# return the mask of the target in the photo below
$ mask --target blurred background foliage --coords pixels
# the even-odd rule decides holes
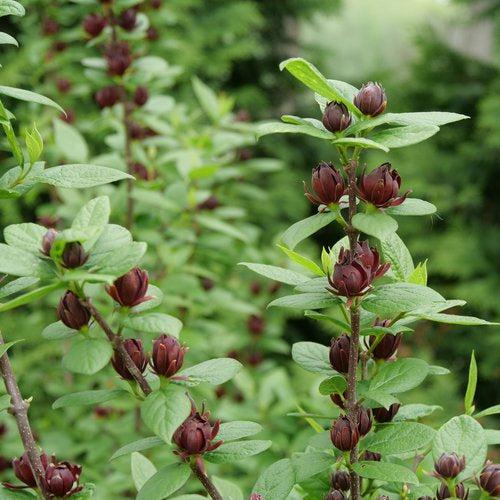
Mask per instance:
[[[151,18],[158,37],[145,43],[143,51],[166,59],[170,69],[169,95],[188,106],[196,120],[197,103],[190,80],[195,75],[216,90],[235,100],[235,110],[244,111],[254,120],[275,118],[284,113],[318,117],[317,107],[288,76],[277,71],[278,62],[289,56],[305,56],[328,76],[358,85],[370,79],[382,82],[387,91],[390,112],[440,110],[468,114],[472,119],[451,125],[426,143],[392,153],[392,163],[403,176],[403,187],[438,206],[439,213],[432,219],[417,218],[401,221],[401,234],[417,262],[427,259],[431,285],[451,298],[463,298],[470,304],[466,313],[500,321],[500,251],[500,164],[500,1],[413,0],[410,8],[398,0],[279,0],[168,0]],[[227,467],[247,490],[265,465],[301,447],[313,431],[305,421],[285,415],[306,402],[308,411],[327,414],[332,405],[317,393],[317,379],[292,364],[286,346],[303,339],[328,343],[331,332],[322,324],[264,309],[270,295],[263,293],[257,299],[249,287],[254,277],[242,269],[231,270],[233,285],[246,287],[239,297],[262,310],[267,324],[263,335],[275,339],[262,347],[263,363],[244,372],[227,394],[205,394],[218,417],[253,419],[262,423],[275,445],[260,458],[217,469],[223,478]],[[109,453],[132,438],[134,413],[123,407],[105,416],[85,408],[50,411],[50,405],[61,393],[109,384],[110,370],[92,378],[64,373],[50,343],[40,341],[40,331],[54,318],[52,309],[29,308],[4,316],[1,327],[6,333],[32,339],[32,343],[12,350],[24,393],[37,395],[31,412],[46,449],[70,449],[88,465],[86,480],[102,483],[103,470],[111,471],[101,498],[129,482],[127,461],[108,464]],[[87,8],[84,2],[26,0],[27,18],[2,18],[2,31],[17,31],[20,50],[2,50],[1,84],[29,88],[48,95],[74,114],[74,122],[98,155],[107,151],[99,141],[99,110],[87,107],[93,91],[86,82],[81,62],[89,53],[82,41],[81,20]],[[251,249],[241,245],[230,250],[236,260],[258,260],[263,255],[275,262],[283,257],[271,248],[284,228],[314,211],[302,196],[301,180],[309,180],[310,170],[319,160],[335,160],[322,144],[310,138],[271,136],[252,148],[252,155],[279,158],[283,169],[251,176],[251,183],[267,195],[246,206],[249,223],[258,228]],[[424,402],[445,407],[431,418],[438,423],[461,411],[470,354],[475,349],[480,371],[476,406],[483,409],[500,401],[498,353],[500,344],[497,328],[481,329],[425,324],[404,344],[402,355],[418,352],[434,363],[449,367],[454,374],[436,379],[406,397],[405,402]],[[20,203],[0,201],[0,222],[2,226],[53,212],[51,194],[37,187]],[[212,332],[192,333],[185,339],[202,360],[208,351],[220,354],[232,342]],[[218,316],[237,344],[239,336],[247,335],[247,315],[222,310]],[[322,246],[331,246],[342,235],[331,228],[316,235],[317,248],[308,249],[317,258]],[[1,443],[0,456],[11,457],[20,447],[12,430]],[[49,18],[58,21],[61,35],[43,36],[43,27]],[[20,122],[28,124],[32,108],[22,105],[13,109]],[[73,82],[72,92],[61,95],[55,82],[62,77]],[[384,161],[383,156],[373,152],[366,159],[369,169]],[[38,128],[50,127],[51,115],[36,117]],[[181,281],[178,292],[193,283]],[[149,239],[154,228],[148,227],[144,237]],[[123,428],[129,429],[128,440],[122,437]],[[160,451],[149,458],[164,459]],[[62,432],[71,421],[72,432]],[[175,295],[175,282],[169,292]],[[219,272],[230,272],[220,265]]]

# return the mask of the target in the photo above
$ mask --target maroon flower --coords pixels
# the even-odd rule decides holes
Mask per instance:
[[[200,414],[192,402],[191,414],[175,432],[173,436],[173,441],[178,447],[178,454],[184,459],[191,455],[198,455],[215,450],[222,444],[223,441],[213,442],[219,430],[220,425],[220,421],[217,421],[212,425],[209,420],[210,412],[204,412],[204,408]]]
[[[143,86],[138,86],[134,94],[134,103],[138,106],[142,106],[148,101],[149,95],[147,88]]]
[[[492,496],[500,496],[500,464],[494,464],[490,462],[487,462],[480,475],[479,482],[482,489],[487,492]]]
[[[330,433],[331,440],[334,446],[341,451],[350,451],[356,446],[359,440],[359,432],[357,427],[353,425],[349,419],[344,416],[340,416],[333,424]]]
[[[343,492],[339,490],[334,489],[330,491],[329,491],[327,495],[324,498],[324,500],[343,500],[347,499]]]
[[[220,206],[220,202],[218,198],[214,195],[212,195],[205,200],[197,205],[197,209],[200,210],[213,210],[219,207]]]
[[[79,330],[85,326],[87,326],[91,318],[91,314],[87,308],[81,304],[77,296],[73,292],[68,290],[60,300],[57,309],[57,316],[60,321],[68,327],[75,330]]]
[[[77,242],[70,242],[65,245],[61,258],[62,266],[68,269],[73,269],[82,266],[87,261],[89,256],[83,247],[81,243]]]
[[[348,373],[349,367],[350,336],[344,334],[339,337],[331,340],[331,344],[329,354],[330,363],[333,369],[341,373]]]
[[[27,486],[27,487],[34,488],[37,486],[36,482],[29,460],[27,453],[26,452],[19,458],[17,458],[12,461],[12,467],[14,471],[15,476]],[[49,457],[43,452],[40,456],[40,460],[44,469],[46,469],[49,463],[55,461],[55,457]],[[6,487],[11,487],[16,490],[18,487],[8,484],[7,483]]]
[[[83,486],[79,486],[79,479],[82,471],[82,467],[65,461],[66,462],[49,463],[45,470],[45,487],[50,496],[61,498],[66,498],[82,490]]]
[[[360,406],[358,413],[358,429],[361,437],[365,436],[371,430],[372,426],[372,414],[371,410]]]
[[[156,374],[165,377],[171,377],[181,369],[187,348],[181,345],[176,338],[166,334],[162,334],[153,342],[152,366]]]
[[[68,79],[64,78],[60,78],[56,80],[56,86],[59,92],[63,93],[67,93],[71,89],[72,85],[70,81]]]
[[[108,294],[117,302],[123,306],[132,307],[150,299],[150,297],[146,296],[149,282],[147,271],[139,268],[140,267],[135,267],[127,273],[116,280],[114,282],[111,286],[107,287]]]
[[[354,104],[364,115],[371,116],[376,116],[384,112],[387,104],[387,100],[385,92],[383,88],[379,83],[369,82],[362,86],[360,90],[354,99]]]
[[[345,409],[345,401],[347,398],[347,390],[343,393],[342,397],[341,395],[337,393],[333,394],[330,395],[330,398],[334,404],[338,406],[342,409]]]
[[[348,491],[350,488],[350,474],[346,471],[338,470],[332,474],[331,479],[331,484],[332,488],[337,490]]]
[[[157,10],[158,8],[159,10],[162,5],[162,0],[150,0],[150,4],[151,8]]]
[[[455,494],[453,497],[463,500],[467,500],[469,495],[469,490],[465,488],[464,483],[460,483],[455,486]],[[452,498],[452,496],[446,484],[442,484],[438,490],[436,494],[437,494],[437,500],[443,500],[448,498]]]
[[[351,117],[347,108],[343,103],[332,101],[326,107],[323,115],[322,122],[325,128],[331,132],[339,132],[345,129],[350,125],[351,121]]]
[[[43,20],[42,27],[42,33],[46,36],[51,36],[56,34],[59,30],[59,24],[55,19],[51,18],[46,18]]]
[[[147,181],[154,180],[156,177],[156,173],[157,172],[148,170],[148,169],[144,164],[138,162],[134,163],[132,167],[132,171],[135,177],[142,180]]]
[[[379,208],[384,208],[401,205],[412,190],[407,191],[403,196],[398,196],[399,191],[401,184],[401,178],[398,172],[392,168],[391,163],[384,163],[366,175],[364,171],[358,182],[357,193],[362,200]]]
[[[135,9],[131,8],[123,12],[119,18],[118,23],[124,30],[128,31],[132,31],[136,27],[137,21],[137,13]]]
[[[111,107],[121,100],[122,92],[121,88],[117,86],[111,85],[112,86],[103,87],[96,93],[95,98],[96,101],[101,108]]]
[[[327,205],[338,203],[344,193],[345,189],[344,181],[341,175],[332,163],[320,162],[312,171],[312,177],[311,182],[312,188],[315,194],[313,194],[307,189],[307,185],[304,183],[305,194],[311,203],[318,205]]]
[[[144,351],[141,339],[130,339],[126,339],[123,343],[125,349],[136,366],[141,373],[144,373],[148,363],[148,357]],[[117,352],[115,351],[113,358],[111,360],[112,365],[116,372],[125,380],[134,380],[134,378]]]
[[[263,495],[256,493],[252,493],[249,498],[249,500],[265,500],[263,496]]]
[[[264,331],[266,326],[264,318],[262,316],[254,314],[248,317],[247,323],[247,327],[249,332],[254,335],[257,336],[261,335]]]
[[[465,468],[465,456],[460,457],[454,452],[450,453],[443,453],[435,463],[434,466],[435,471],[438,476],[446,479],[453,478],[457,477]]]
[[[99,36],[107,24],[107,19],[99,14],[93,13],[85,17],[83,21],[83,28],[90,37],[93,38]]]
[[[384,423],[392,421],[394,417],[398,412],[401,405],[398,403],[393,403],[388,409],[381,407],[375,408],[372,410],[375,420],[380,423]]]
[[[381,459],[381,454],[376,452],[368,451],[370,450],[365,450],[361,458],[365,461],[380,461]]]
[[[369,341],[369,345],[370,347],[376,344],[372,350],[372,354],[375,359],[387,360],[393,357],[400,345],[402,338],[402,333],[392,334],[387,333],[381,336],[370,336]],[[382,320],[377,319],[374,324],[374,326],[379,326],[388,327],[390,324],[390,320]]]
[[[389,268],[391,264],[381,264],[378,252],[375,248],[370,247],[367,240],[357,244],[354,252],[342,248],[339,254],[339,258],[334,267],[333,273],[329,278],[332,293],[348,297],[352,297],[363,295],[369,288],[374,279],[383,275]]]
[[[105,53],[106,61],[107,59],[108,70],[111,75],[118,76],[122,76],[132,63],[132,57],[130,47],[127,42],[112,42],[107,48]]]
[[[45,233],[45,234],[42,239],[42,243],[41,248],[42,253],[47,256],[50,256],[50,252],[54,241],[58,233],[55,229],[51,228]]]
[[[159,36],[158,32],[156,28],[150,25],[146,32],[146,36],[149,41],[153,41],[157,40]]]

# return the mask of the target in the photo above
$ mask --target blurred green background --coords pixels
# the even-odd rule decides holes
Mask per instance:
[[[412,0],[411,4],[397,0],[168,0],[155,21],[160,37],[151,50],[184,70],[171,91],[176,98],[195,106],[190,80],[194,74],[219,91],[233,95],[237,109],[248,111],[253,120],[276,119],[283,113],[318,117],[317,105],[288,74],[278,72],[278,62],[290,56],[306,57],[330,78],[348,81],[357,86],[368,80],[380,81],[387,91],[389,111],[452,111],[469,115],[472,119],[444,127],[441,133],[422,144],[391,153],[391,161],[403,177],[403,187],[438,206],[438,214],[432,218],[408,218],[400,223],[401,233],[417,262],[427,259],[431,286],[450,298],[463,298],[469,303],[465,313],[500,322],[500,194],[500,1]],[[461,411],[471,350],[475,350],[479,366],[477,408],[488,407],[500,401],[499,329],[422,324],[404,347],[403,355],[416,352],[434,363],[449,367],[454,372],[411,394],[411,400],[441,405],[446,409],[433,417],[438,423]],[[273,136],[264,138],[254,149],[254,154],[281,158],[286,168],[269,176],[264,173],[255,181],[269,196],[253,222],[263,229],[259,244],[270,248],[283,229],[314,211],[302,194],[302,183],[319,160],[335,160],[325,146],[311,138]],[[40,37],[40,22],[47,16],[56,16],[68,25],[68,41],[75,39],[70,27],[80,22],[74,3],[31,0],[24,2],[29,16],[20,20],[2,18],[2,32],[16,30],[22,47],[16,52],[3,50],[1,84],[32,88],[64,101],[55,91],[52,76],[71,74],[74,57],[55,63],[44,59],[52,41]],[[65,442],[58,428],[81,414],[79,409],[51,415],[49,408],[61,384],[73,384],[72,375],[61,375],[60,365],[38,370],[51,348],[40,340],[39,333],[53,313],[38,309],[9,314],[3,321],[3,330],[13,332],[22,324],[24,337],[36,339],[14,361],[22,376],[22,388],[28,395],[44,387],[48,405],[33,407],[33,415],[46,443],[57,442],[59,448],[74,448],[78,440],[74,435]],[[294,409],[294,398],[307,392],[309,376],[288,364],[289,357],[275,355],[276,365],[285,367],[289,377],[279,370],[264,380],[271,392],[281,391],[279,406],[263,418],[277,426],[268,430],[279,443],[275,456],[264,460],[269,462],[299,448],[306,425],[298,427],[296,420],[283,416]],[[96,438],[93,447],[83,446],[87,463],[105,461],[108,453],[120,440],[113,419],[97,425],[95,416],[86,415],[73,430]],[[328,334],[315,323],[292,315],[285,323],[280,319],[276,324],[288,344],[305,339],[328,343]],[[36,191],[19,205],[0,202],[0,225],[33,219],[40,200],[47,202],[46,195]],[[332,229],[317,234],[317,256],[322,246],[332,245],[342,235]],[[365,160],[371,167],[386,160],[383,155],[371,153]],[[13,439],[0,454],[10,455],[18,448]],[[220,413],[231,414],[232,402],[221,403]],[[124,477],[115,473],[110,481],[118,485]],[[257,477],[252,463],[248,484]],[[491,416],[487,428],[499,423]],[[132,417],[127,415],[125,424],[132,426]]]

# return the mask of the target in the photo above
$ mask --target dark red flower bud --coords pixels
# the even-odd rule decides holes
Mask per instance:
[[[356,446],[359,440],[359,432],[356,426],[352,425],[348,417],[340,416],[333,424],[330,433],[331,441],[336,448],[342,451],[350,451]]]
[[[362,455],[361,459],[364,461],[380,461],[381,459],[381,454],[376,452],[368,451],[370,450],[365,450]]]
[[[121,100],[122,95],[122,91],[120,87],[112,85],[113,86],[108,86],[101,89],[96,93],[95,98],[96,101],[101,108],[111,107]]]
[[[332,474],[331,479],[331,484],[332,488],[337,490],[348,491],[350,488],[350,474],[346,471],[338,470]]]
[[[256,493],[252,493],[249,498],[249,500],[265,500],[263,495]]]
[[[219,207],[220,203],[218,199],[215,195],[212,195],[204,201],[198,204],[197,206],[198,210],[213,210]]]
[[[443,500],[449,498],[455,497],[462,500],[467,500],[469,495],[469,490],[465,488],[464,483],[460,483],[455,486],[455,495],[451,495],[449,490],[446,484],[442,484],[438,490],[436,494],[437,494],[437,500]]]
[[[61,258],[62,266],[68,269],[73,269],[82,266],[87,261],[89,256],[82,246],[80,242],[70,242],[65,245]]]
[[[248,363],[252,366],[254,367],[259,365],[263,362],[264,358],[262,352],[258,351],[254,351],[249,355],[248,359]]]
[[[38,223],[49,229],[54,228],[59,224],[60,220],[59,218],[54,216],[48,215],[42,215],[37,218]]]
[[[100,35],[107,24],[107,19],[99,14],[93,13],[85,17],[83,21],[83,28],[88,35],[92,38],[94,38]]]
[[[54,241],[57,236],[58,232],[54,229],[50,228],[45,234],[42,239],[42,243],[41,250],[44,255],[49,256],[50,256],[50,252]]]
[[[371,346],[375,343],[377,344],[372,351],[372,354],[375,359],[387,360],[393,357],[400,345],[402,339],[402,335],[403,334],[399,333],[395,335],[391,334],[386,334],[380,337],[374,336],[370,336],[369,345]]]
[[[363,407],[360,407],[358,414],[358,429],[361,437],[365,436],[371,430],[372,426],[372,414],[371,410]]]
[[[127,42],[114,42],[108,46],[105,53],[108,67],[108,71],[111,75],[118,76],[122,76],[132,63],[132,57],[130,47]]]
[[[144,373],[148,363],[148,357],[144,351],[142,341],[139,339],[126,339],[123,343],[125,349],[140,372]],[[112,365],[116,372],[125,380],[134,380],[134,378],[127,368],[124,362],[115,350],[113,358],[111,360]]]
[[[443,453],[437,461],[435,462],[434,467],[436,474],[441,477],[446,479],[453,478],[457,477],[459,473],[463,471],[465,467],[465,456],[460,457],[454,452],[450,453]]]
[[[332,101],[326,107],[323,115],[322,122],[325,128],[331,132],[339,132],[345,129],[350,125],[351,121],[351,117],[347,108],[343,103]]]
[[[136,27],[137,21],[137,13],[135,9],[131,8],[123,12],[119,18],[118,23],[124,30],[128,31],[132,31]]]
[[[387,100],[385,92],[383,88],[379,83],[369,82],[362,86],[360,90],[353,100],[354,104],[364,115],[371,116],[376,116],[384,112],[387,104]]]
[[[59,119],[69,124],[71,124],[75,122],[76,116],[74,110],[70,109],[65,109],[65,113],[61,113],[59,116]]]
[[[12,461],[12,465],[14,472],[15,476],[27,486],[33,488],[37,486],[33,471],[32,471],[27,453],[26,452],[19,458],[17,458]],[[55,457],[50,458],[43,452],[40,456],[41,463],[43,468],[46,469],[49,463],[55,460]]]
[[[87,326],[91,318],[91,315],[88,309],[81,304],[77,296],[71,291],[66,291],[62,298],[61,298],[57,308],[57,316],[60,321],[70,328],[75,330],[79,330],[85,326]]]
[[[154,180],[156,177],[156,173],[157,172],[148,170],[148,169],[144,164],[137,162],[133,164],[132,169],[133,175],[137,178],[146,181]]]
[[[483,490],[487,492],[492,496],[500,496],[500,464],[494,464],[490,462],[487,462],[480,475],[480,485]]]
[[[398,196],[399,191],[401,184],[401,178],[397,170],[393,169],[390,163],[384,163],[366,175],[364,171],[359,179],[357,190],[358,196],[363,200],[379,208],[384,208],[401,205],[412,190],[407,191],[404,195]]]
[[[158,32],[156,28],[152,26],[149,26],[148,30],[147,28],[146,36],[149,41],[153,41],[157,40],[159,36]]]
[[[349,365],[350,337],[344,334],[339,337],[331,340],[331,344],[329,354],[330,363],[333,369],[341,373],[348,373]]]
[[[347,398],[347,390],[343,393],[342,397],[339,393],[329,395],[333,403],[340,407],[341,409],[345,409],[345,401]]]
[[[260,335],[264,332],[265,328],[265,321],[263,317],[254,314],[249,317],[247,321],[247,327],[250,333],[251,333],[256,336]]]
[[[116,280],[114,282],[111,286],[107,287],[108,294],[117,302],[123,306],[132,307],[150,299],[150,297],[146,295],[149,282],[147,271],[139,268],[140,267],[135,267],[127,273]]]
[[[70,81],[64,78],[60,78],[56,80],[56,86],[59,92],[63,93],[67,93],[71,89],[72,85]]]
[[[312,188],[315,193],[314,195],[307,189],[307,185],[304,183],[305,194],[311,203],[318,205],[328,205],[338,203],[345,190],[345,184],[342,176],[334,166],[332,163],[320,162],[312,171],[312,178],[311,182]]]
[[[147,88],[143,86],[138,86],[134,94],[134,103],[138,106],[142,106],[148,101],[149,95]]]
[[[169,335],[162,334],[153,343],[152,365],[156,374],[165,377],[170,377],[179,371],[182,366],[184,358],[187,348],[181,345],[177,339]]]
[[[162,4],[162,0],[150,0],[150,4],[151,8],[152,8],[156,10],[161,8]]]
[[[65,51],[67,47],[68,46],[66,42],[62,41],[55,41],[52,46],[53,50],[58,53]]]
[[[42,24],[42,33],[46,36],[50,36],[56,34],[59,30],[59,24],[55,19],[51,18],[45,18]]]
[[[255,281],[251,283],[250,287],[250,291],[252,295],[258,295],[260,294],[262,290],[262,286],[260,282]]]
[[[68,462],[50,463],[45,470],[45,478],[44,482],[47,493],[52,496],[59,498],[66,498],[82,490],[83,487],[79,486],[79,479],[82,471],[82,467]]]
[[[220,425],[220,421],[216,421],[213,426],[209,420],[210,412],[205,412],[199,413],[193,403],[192,405],[191,414],[175,432],[173,436],[173,441],[177,446],[179,450],[178,454],[184,457],[191,455],[197,455],[214,450],[222,444],[223,441],[213,442],[219,430]]]
[[[346,500],[346,498],[343,492],[339,490],[333,489],[323,498],[326,500]]]
[[[245,109],[241,109],[236,112],[234,120],[235,119],[236,122],[250,122],[251,120],[251,115],[249,111]]]
[[[203,277],[199,279],[202,287],[205,291],[209,291],[213,289],[215,285],[215,281],[207,277]]]
[[[1,456],[0,454],[0,473],[1,473],[11,468],[11,464],[9,460],[5,456]]]
[[[329,282],[331,286],[330,291],[335,294],[350,297],[362,295],[368,291],[374,279],[383,275],[390,267],[390,263],[381,264],[378,251],[374,248],[369,246],[367,241],[357,243],[354,252],[350,250],[342,248],[339,254],[338,260],[334,267],[333,273],[329,278]]]
[[[381,407],[372,409],[373,415],[376,421],[380,423],[384,423],[392,421],[394,417],[398,412],[401,405],[398,403],[393,403],[388,409]]]
[[[281,283],[276,281],[269,286],[269,293],[272,295],[276,294],[281,288]]]
[[[5,424],[1,423],[0,424],[0,438],[1,438],[5,436],[7,432],[7,428]]]
[[[249,160],[253,158],[253,153],[251,149],[247,148],[237,149],[237,157],[238,161],[244,162]]]
[[[94,408],[93,412],[96,417],[100,419],[104,419],[110,417],[113,413],[113,408],[110,408],[98,406]]]

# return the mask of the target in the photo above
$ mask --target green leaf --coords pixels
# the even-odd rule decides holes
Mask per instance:
[[[157,287],[153,285],[149,285],[147,291],[146,296],[151,297],[150,299],[138,305],[131,308],[130,311],[132,313],[141,313],[147,310],[152,309],[156,307],[162,303],[163,299],[163,292]]]
[[[55,409],[73,406],[92,405],[109,401],[127,393],[127,391],[120,389],[112,389],[106,390],[94,390],[78,392],[65,395],[59,398],[53,403],[52,408]]]
[[[323,270],[314,262],[308,258],[292,250],[291,250],[284,246],[278,244],[277,246],[293,261],[300,265],[306,269],[319,276],[324,276]]]
[[[0,357],[2,357],[9,349],[11,347],[17,343],[21,341],[19,340],[15,341],[13,341],[6,343],[0,344]]]
[[[363,397],[369,400],[373,401],[379,405],[387,409],[393,404],[399,402],[397,398],[388,393],[381,390],[367,390],[363,392]]]
[[[415,420],[429,415],[435,411],[444,409],[440,406],[435,405],[417,404],[408,404],[401,406],[397,414],[394,418],[394,422],[395,421]]]
[[[232,482],[213,476],[212,481],[224,500],[243,500],[243,494],[240,488]]]
[[[20,224],[8,225],[4,230],[4,237],[7,244],[14,247],[33,253],[38,256],[40,256],[42,239],[47,232],[47,228],[33,223],[24,223]]]
[[[60,111],[61,113],[65,113],[62,107],[52,100],[42,95],[26,90],[12,87],[4,86],[0,86],[0,94],[2,94],[19,100],[26,101],[48,106],[53,107]],[[0,5],[0,16],[2,11]]]
[[[80,209],[73,221],[71,227],[74,229],[83,229],[89,227],[103,227],[108,224],[110,213],[110,204],[108,196],[101,196],[91,200]]]
[[[425,261],[418,264],[411,274],[407,277],[407,282],[425,286],[427,285],[428,278],[426,261]]]
[[[300,483],[332,467],[332,454],[321,452],[308,452],[306,453],[295,454],[291,459],[295,474],[295,482]]]
[[[267,307],[280,307],[303,310],[309,309],[313,310],[331,307],[338,303],[340,300],[327,292],[323,293],[303,293],[281,297],[272,301]]]
[[[322,139],[331,140],[335,138],[335,137],[332,133],[325,130],[321,130],[312,125],[307,123],[297,124],[284,123],[275,121],[268,121],[266,122],[262,122],[257,125],[255,129],[257,138],[260,138],[266,135],[281,133],[302,134]]]
[[[415,452],[426,448],[429,443],[433,440],[436,432],[432,428],[422,424],[414,422],[401,422],[389,424],[384,426],[374,434],[371,434],[363,443],[363,447],[368,450],[380,453],[385,457],[388,455],[400,455]]]
[[[42,261],[31,253],[2,243],[0,243],[0,273],[17,276],[34,276],[38,275]]]
[[[207,229],[220,233],[243,242],[248,242],[248,235],[238,229],[232,224],[226,222],[216,218],[212,216],[204,215],[197,215],[197,220],[199,224]]]
[[[293,488],[295,484],[295,474],[291,459],[283,459],[274,463],[263,471],[259,477],[252,491],[254,493],[262,495],[265,500],[281,500],[286,499]]]
[[[385,213],[390,215],[409,216],[416,216],[429,215],[434,213],[438,210],[433,204],[423,200],[415,198],[407,198],[401,205],[392,207],[385,209]]]
[[[132,243],[132,237],[129,231],[121,226],[113,224],[107,224],[104,228],[98,239],[92,248],[92,253],[89,260],[89,264],[95,260],[99,260],[102,256],[104,254],[121,247],[125,247]]]
[[[410,312],[419,308],[426,306],[444,303],[445,299],[438,293],[432,289],[421,285],[417,285],[409,283],[392,283],[377,287],[371,294],[364,299],[362,304],[363,308],[378,315],[379,317],[390,318],[402,313]]]
[[[247,440],[245,441],[231,442],[223,444],[213,452],[206,453],[204,457],[207,461],[220,464],[227,463],[231,463],[234,461],[243,459],[247,457],[256,455],[266,450],[271,446],[272,442],[267,440]]]
[[[0,484],[0,500],[36,500],[36,497],[30,491],[22,490],[11,490],[7,488]]]
[[[147,244],[143,242],[133,242],[126,246],[119,247],[105,254],[93,264],[94,269],[103,274],[109,274],[117,276],[122,276],[139,263],[146,252],[147,248]]]
[[[83,162],[87,161],[89,153],[87,144],[81,133],[76,128],[60,119],[56,118],[53,122],[56,146],[65,159],[76,162]]]
[[[100,339],[81,337],[74,340],[69,350],[65,355],[63,359],[63,364],[64,368],[75,373],[90,375],[98,372],[108,364],[113,353],[111,345],[105,339]]]
[[[330,211],[330,212],[319,213],[297,222],[287,229],[283,234],[281,238],[286,247],[292,250],[302,241],[322,228],[326,226],[336,219],[338,213]]]
[[[0,299],[6,297],[24,290],[34,285],[40,281],[40,279],[35,277],[23,277],[12,280],[0,288]]]
[[[280,63],[280,70],[286,69],[296,78],[309,88],[318,94],[326,98],[330,101],[336,101],[344,103],[349,110],[357,116],[360,112],[353,103],[340,92],[330,84],[317,68],[307,61],[301,58],[290,58]]]
[[[382,253],[384,260],[389,262],[391,265],[390,271],[395,276],[398,281],[406,281],[414,270],[413,260],[408,249],[400,237],[395,233],[393,233],[388,235],[383,239],[380,242]]]
[[[57,282],[50,285],[45,286],[31,291],[25,294],[19,296],[7,302],[0,304],[0,312],[4,312],[21,306],[32,302],[58,289],[63,288],[63,283]]]
[[[133,452],[131,456],[131,473],[136,489],[139,491],[143,486],[150,478],[156,474],[157,470],[153,463],[147,458],[143,455],[137,452]]]
[[[500,443],[500,430],[488,429],[484,429],[484,434],[487,445],[499,445]]]
[[[291,270],[275,266],[256,263],[242,262],[238,264],[246,267],[249,269],[261,275],[273,280],[290,285],[296,285],[308,281],[309,277],[306,276]]]
[[[475,359],[474,350],[472,350],[468,378],[468,383],[464,399],[464,403],[465,409],[467,415],[471,415],[474,411],[475,408],[473,404],[477,383],[477,376],[478,376],[476,360]]]
[[[10,408],[11,405],[10,400],[10,395],[6,394],[1,396],[0,397],[0,412],[4,411]]]
[[[168,384],[166,388],[154,392],[147,396],[141,407],[141,414],[144,422],[156,435],[160,437],[168,444],[171,440],[172,436],[175,431],[184,421],[190,413],[191,405],[183,387],[173,384]]]
[[[339,146],[355,147],[355,146],[363,148],[374,149],[382,150],[382,151],[386,152],[390,151],[388,146],[370,139],[365,138],[347,137],[343,137],[332,141],[332,144]]]
[[[188,381],[182,381],[182,383],[191,386],[195,386],[201,383],[208,383],[212,385],[220,385],[231,379],[241,370],[242,366],[240,362],[231,358],[218,358],[209,360],[203,362],[183,370],[176,375],[179,377],[187,377]]]
[[[132,178],[132,176],[117,169],[87,164],[67,164],[46,169],[36,177],[37,181],[59,187],[66,188],[84,188],[93,187],[129,178]]]
[[[374,391],[382,391],[388,393],[400,393],[405,392],[419,385],[426,377],[428,373],[428,366],[426,362],[420,359],[414,358],[401,358],[391,363],[384,364],[371,380],[369,388]]]
[[[432,454],[435,462],[442,454],[454,452],[460,457],[465,455],[466,463],[466,467],[457,477],[458,481],[470,477],[481,470],[486,459],[487,447],[485,436],[481,425],[473,418],[467,415],[462,415],[453,418],[444,424],[438,431],[433,443]]]
[[[456,315],[440,313],[415,313],[413,316],[430,321],[449,324],[453,324],[473,326],[479,326],[498,325],[498,323],[491,322],[478,318],[470,316]]]
[[[10,35],[4,32],[0,32],[0,44],[9,44],[14,45],[18,47],[19,45],[16,39]]]
[[[14,0],[2,0],[0,3],[0,16],[5,16],[10,15],[19,16],[21,17],[25,15],[25,10],[23,6],[18,2]]]
[[[146,482],[137,495],[136,500],[162,500],[181,488],[187,481],[191,475],[191,471],[188,465],[184,463],[173,463],[162,468]]]
[[[320,394],[327,396],[331,394],[343,394],[347,387],[347,383],[344,377],[340,375],[336,375],[322,381],[319,386],[319,390]]]
[[[320,344],[312,342],[299,342],[292,345],[292,357],[295,362],[304,369],[311,372],[331,375],[334,371],[330,365],[329,356],[329,348]]]
[[[136,451],[143,451],[154,447],[161,446],[167,446],[165,442],[160,438],[156,436],[141,439],[128,444],[120,448],[111,456],[110,461],[122,456],[129,454]]]
[[[43,151],[43,139],[40,133],[34,124],[32,129],[27,129],[25,132],[25,142],[28,153],[30,164],[34,164],[40,157]]]
[[[364,462],[362,461],[354,464],[353,467],[354,471],[362,477],[365,478],[388,482],[402,483],[406,483],[418,485],[419,483],[417,476],[409,469],[401,465],[392,463],[368,461]]]
[[[355,228],[364,233],[382,240],[396,232],[398,228],[397,222],[391,217],[384,212],[379,210],[367,213],[358,213],[353,217],[352,222]]]
[[[232,421],[234,422],[221,423],[219,431],[217,435],[217,440],[221,440],[225,442],[235,441],[258,433],[262,430],[262,426],[254,422],[248,421]]]
[[[376,142],[390,148],[397,148],[404,147],[416,144],[425,140],[436,134],[439,130],[439,127],[432,125],[410,125],[406,126],[386,129],[375,133],[371,136],[371,139]]]
[[[475,419],[477,419],[492,415],[499,414],[500,414],[500,403],[499,405],[495,405],[473,415]]]
[[[331,87],[332,87],[338,92],[346,99],[351,102],[353,102],[356,95],[360,90],[348,83],[339,80],[327,79],[327,81]],[[315,94],[315,99],[319,106],[322,113],[323,113],[329,100],[318,94]]]
[[[192,83],[193,89],[200,105],[207,114],[213,121],[217,121],[220,117],[219,101],[215,92],[197,77],[192,77]]]
[[[134,315],[126,317],[123,322],[124,326],[140,332],[155,333],[165,333],[178,338],[183,325],[179,319],[164,313],[148,313],[150,314],[138,315]]]

